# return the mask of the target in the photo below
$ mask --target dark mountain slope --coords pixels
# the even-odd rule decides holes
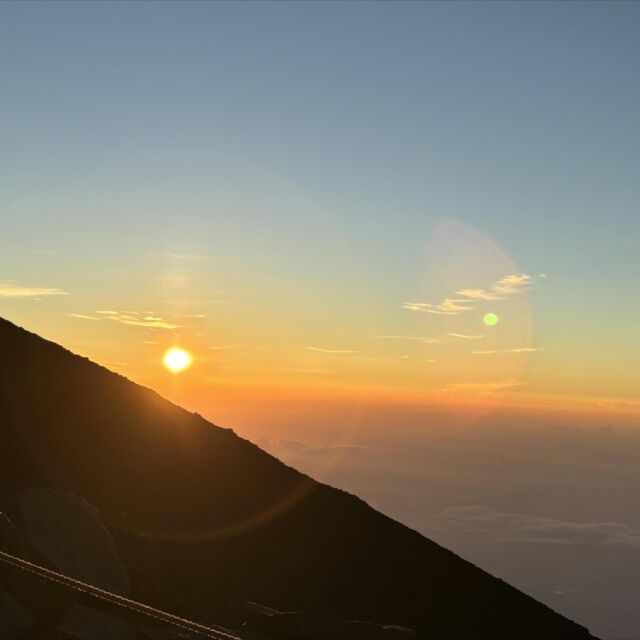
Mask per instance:
[[[227,602],[257,601],[280,610],[316,612],[345,619],[362,619],[409,626],[427,639],[545,640],[591,638],[587,631],[413,531],[379,513],[354,496],[315,482],[232,433],[169,403],[155,393],[0,319],[0,509],[11,513],[13,496],[28,487],[45,486],[80,495],[97,507],[116,541],[130,578],[133,598],[196,620],[223,624]]]

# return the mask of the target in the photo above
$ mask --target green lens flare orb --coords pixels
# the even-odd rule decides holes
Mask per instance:
[[[499,317],[494,313],[488,313],[484,315],[483,320],[484,324],[488,326],[495,326],[499,321]]]

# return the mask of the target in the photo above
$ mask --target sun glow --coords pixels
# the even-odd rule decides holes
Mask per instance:
[[[173,373],[179,373],[191,366],[193,359],[192,355],[186,350],[177,347],[173,347],[164,353],[163,362],[165,367]]]

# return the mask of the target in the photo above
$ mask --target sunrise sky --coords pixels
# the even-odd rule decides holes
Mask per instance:
[[[356,495],[607,638],[640,638],[640,516],[636,505],[640,476],[640,250],[640,82],[640,4],[626,2],[38,2],[0,2],[0,316],[80,353],[240,434],[305,473]]]
[[[265,396],[293,402],[355,398],[385,402],[585,409],[638,416],[639,342],[637,281],[640,271],[638,82],[630,82],[639,55],[640,8],[635,4],[410,3],[189,3],[29,3],[0,5],[0,165],[0,314],[212,417],[221,403],[263,413]],[[193,365],[177,376],[161,366],[166,349],[180,345],[194,355]],[[488,312],[497,315],[497,324],[483,322]]]

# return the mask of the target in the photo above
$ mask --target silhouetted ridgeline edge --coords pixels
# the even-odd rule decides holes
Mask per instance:
[[[85,498],[96,509],[114,539],[129,579],[132,599],[195,621],[233,628],[243,603],[256,602],[279,611],[296,611],[339,620],[365,620],[413,628],[424,640],[583,640],[591,637],[586,630],[412,530],[379,513],[355,496],[319,483],[289,467],[242,438],[168,402],[159,395],[0,318],[0,510],[18,519],[16,497],[31,487],[46,487]]]

